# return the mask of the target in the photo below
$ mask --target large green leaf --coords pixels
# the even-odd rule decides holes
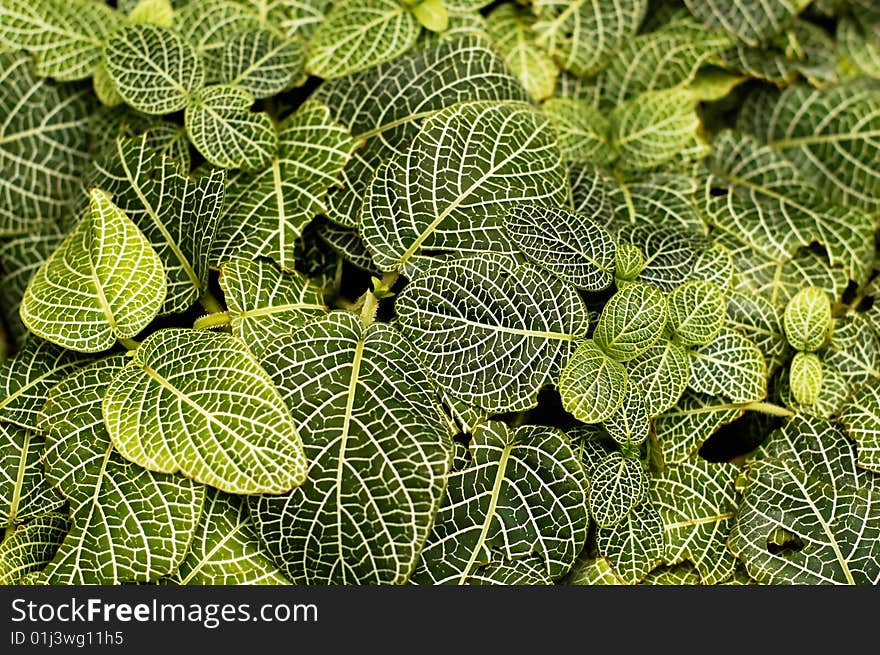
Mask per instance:
[[[647,476],[639,460],[626,457],[617,452],[612,452],[600,461],[590,475],[588,499],[590,515],[600,528],[614,527],[629,515],[632,510],[644,500],[647,492]]]
[[[597,346],[613,359],[622,362],[628,361],[646,352],[660,338],[667,319],[667,302],[663,294],[652,286],[633,283],[616,292],[607,303],[602,311],[594,332],[593,338]]]
[[[281,39],[268,30],[261,29],[241,32],[228,42],[224,53],[221,80],[225,83],[235,85],[248,91],[256,98],[265,98],[279,93],[303,79],[304,49],[297,39]]]
[[[0,543],[0,585],[11,585],[18,584],[24,576],[42,570],[53,557],[69,528],[69,520],[66,515],[58,512],[49,512],[34,519],[8,534]]]
[[[185,118],[186,129],[192,143],[208,162],[221,168],[257,171],[265,169],[276,155],[279,147],[278,136],[270,116],[264,112],[254,112],[250,110],[255,100],[253,95],[245,89],[227,84],[209,86],[191,95],[186,105]]]
[[[105,46],[105,67],[120,96],[132,107],[147,114],[166,114],[181,110],[186,106],[192,93],[199,90],[204,84],[205,72],[197,52],[193,46],[170,29],[148,24],[134,24],[116,31],[108,40]]]
[[[516,246],[531,260],[563,280],[581,289],[599,291],[610,286],[613,280],[616,244],[610,233],[590,217],[564,209],[550,208],[533,205],[516,205],[511,208],[504,219],[504,226]]]
[[[553,131],[544,117],[526,105],[487,103],[459,104],[428,117],[408,152],[389,160],[379,168],[369,190],[361,220],[361,235],[381,270],[405,270],[409,261],[424,250],[463,253],[487,251],[509,252],[513,250],[501,224],[506,209],[519,202],[563,206],[568,198],[568,182]]]
[[[298,329],[314,318],[323,316],[327,310],[319,291],[311,286],[308,280],[298,273],[283,273],[270,263],[261,261],[232,260],[221,265],[220,283],[228,309],[232,333],[246,343],[251,352],[259,356],[273,338]]]
[[[421,26],[408,8],[398,0],[343,0],[334,4],[309,40],[309,56],[306,66],[309,73],[324,78],[338,78],[393,59],[405,52],[415,44]]]
[[[507,560],[522,560],[537,555],[547,576],[552,579],[559,578],[571,568],[586,539],[589,520],[586,503],[587,480],[566,436],[554,428],[526,426],[513,430],[502,424],[493,422],[476,430],[469,446],[472,458],[469,468],[449,474],[445,497],[413,577],[414,581],[422,583],[466,583],[500,555]]]
[[[863,386],[840,411],[839,419],[845,428],[846,434],[856,443],[857,457],[857,464],[868,470],[880,473],[880,383],[874,381]]]
[[[752,46],[759,46],[769,38],[783,31],[793,20],[796,15],[808,4],[810,0],[768,0],[756,3],[745,0],[715,0],[708,2],[701,0],[684,0],[687,6],[693,14],[710,28],[726,30],[740,40]]]
[[[450,430],[433,387],[411,346],[393,328],[377,323],[366,328],[353,313],[336,312],[278,340],[263,354],[263,362],[286,401],[302,434],[310,467],[307,482],[287,496],[257,498],[250,507],[263,541],[295,584],[330,584],[403,583],[409,578],[439,505],[452,456]]]
[[[642,580],[649,572],[662,562],[665,554],[664,533],[664,522],[649,499],[630,512],[626,518],[612,528],[598,528],[596,535],[596,544],[598,552],[613,566],[613,577],[634,585]]]
[[[629,381],[640,389],[640,395],[649,417],[653,417],[671,408],[685,392],[690,376],[690,366],[687,352],[683,346],[663,338],[640,355],[626,362],[626,371]]]
[[[609,0],[605,2],[590,0],[535,0],[533,7],[538,19],[534,29],[538,36],[538,43],[551,54],[560,66],[579,76],[586,76],[594,74],[603,68],[612,54],[628,39],[635,34],[644,17],[648,7],[648,0]]]
[[[0,525],[10,532],[23,523],[47,513],[61,508],[65,502],[63,497],[52,487],[46,477],[41,458],[45,442],[44,437],[41,433],[0,421]]]
[[[600,423],[611,418],[624,402],[627,386],[627,373],[623,365],[608,356],[590,339],[581,343],[573,353],[561,372],[558,385],[563,407],[577,419],[588,424]]]
[[[364,195],[379,165],[393,155],[403,155],[418,133],[421,121],[431,115],[463,100],[528,101],[528,95],[501,59],[478,38],[470,36],[414,51],[390,62],[344,78],[323,83],[313,96],[332,110],[334,119],[349,129],[354,138],[364,143],[346,168],[344,184],[328,196],[328,215],[333,221],[353,227],[359,223]]]
[[[540,102],[553,95],[558,70],[552,58],[537,45],[536,37],[532,29],[536,19],[525,10],[510,4],[502,4],[491,11],[487,17],[487,27],[494,46],[534,100]]]
[[[189,177],[176,162],[155,152],[148,144],[148,136],[133,139],[118,138],[111,151],[98,161],[93,184],[113,194],[115,202],[144,234],[161,257],[168,283],[163,313],[175,313],[186,309],[207,289],[208,259],[224,197],[225,172],[221,170],[213,170],[199,178]]]
[[[94,188],[90,193],[90,212],[37,271],[25,292],[20,309],[22,321],[34,334],[72,350],[83,352],[99,352],[111,347],[119,340],[130,339],[143,330],[158,314],[165,300],[166,278],[160,257],[137,227],[109,198],[106,192]]]
[[[254,526],[247,513],[245,503],[237,498],[209,489],[206,494],[204,507],[188,551],[174,574],[163,581],[168,584],[183,585],[285,585],[289,583],[272,561],[258,537]]]
[[[0,4],[0,42],[6,48],[27,50],[33,54],[37,71],[40,76],[52,77],[61,80],[77,80],[91,76],[102,57],[102,47],[106,37],[123,24],[123,17],[109,6],[90,0],[3,0]]]
[[[742,483],[743,497],[729,541],[731,551],[744,562],[750,576],[761,582],[773,584],[877,584],[880,579],[880,503],[873,474],[857,469],[854,448],[836,425],[820,419],[799,416],[775,433],[748,462]],[[770,548],[774,542],[781,548]]]
[[[81,175],[88,159],[89,114],[91,106],[84,91],[71,86],[62,86],[36,76],[30,58],[24,54],[0,53],[0,143],[0,197],[0,236],[26,235],[31,236],[44,231],[52,231],[78,213],[84,198],[81,188]]]
[[[275,386],[240,340],[227,334],[171,328],[155,332],[140,345],[129,365],[117,374],[107,390],[104,402],[105,421],[113,443],[122,456],[152,471],[170,473],[180,471],[188,477],[231,493],[282,493],[302,484],[306,477],[307,464],[295,425]]]
[[[704,584],[717,584],[732,576],[737,561],[726,546],[737,507],[734,485],[738,470],[735,465],[724,463],[710,463],[695,457],[676,466],[667,468],[651,481],[650,498],[663,520],[666,564],[690,561],[696,568]]]
[[[437,265],[408,284],[399,295],[395,305],[402,330],[411,341],[434,377],[449,394],[466,402],[493,411],[519,411],[536,405],[538,389],[555,381],[561,368],[574,350],[576,340],[585,336],[588,328],[587,310],[574,288],[528,264],[518,264],[508,257],[488,254],[464,258]]]
[[[231,176],[228,183],[225,208],[219,229],[212,258],[220,263],[231,257],[270,257],[286,270],[294,269],[294,244],[311,220],[326,209],[326,194],[339,183],[340,174],[358,143],[347,130],[332,119],[328,108],[318,102],[310,100],[279,124],[279,147],[267,169],[255,174],[238,173]]]
[[[41,426],[47,434],[43,461],[48,481],[61,492],[70,503],[71,530],[42,576],[48,584],[113,584],[154,581],[175,571],[182,560],[192,538],[204,500],[204,487],[180,476],[153,473],[122,458],[113,447],[104,424],[101,402],[113,378],[125,365],[125,356],[119,355],[98,362],[69,376],[51,391],[43,411],[44,419]]]
[[[687,390],[672,407],[654,419],[653,424],[665,464],[674,465],[682,463],[695,456],[705,441],[721,426],[738,418],[744,413],[743,409],[721,398],[701,394]]]
[[[637,453],[640,445],[647,439],[650,429],[650,420],[642,388],[628,376],[623,402],[611,416],[602,423],[602,427],[606,430],[608,434],[621,448],[627,456]]]

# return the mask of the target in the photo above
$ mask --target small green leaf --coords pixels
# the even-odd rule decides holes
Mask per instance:
[[[170,328],[155,332],[141,344],[129,365],[114,377],[104,399],[104,418],[113,443],[122,456],[152,471],[170,473],[180,471],[188,477],[231,493],[248,494],[256,493],[279,494],[302,484],[306,477],[307,465],[297,430],[275,386],[240,340],[225,334]]]
[[[176,10],[174,20],[174,29],[182,36],[184,40],[195,48],[204,65],[207,83],[219,81],[224,54],[228,45],[240,32],[261,28],[259,14],[245,2],[234,0],[190,0]]]
[[[585,340],[574,352],[560,375],[559,386],[563,407],[581,421],[589,424],[600,423],[610,418],[624,402],[627,386],[627,375],[623,365],[607,356],[592,340]]]
[[[797,352],[792,361],[789,376],[789,383],[791,391],[798,403],[809,405],[815,402],[821,395],[823,379],[823,366],[821,360],[813,353]]]
[[[594,332],[594,340],[597,346],[610,357],[621,362],[628,361],[646,352],[660,337],[667,319],[667,302],[663,294],[655,288],[644,284],[630,284],[613,295],[604,308]]]
[[[133,23],[148,23],[168,28],[172,27],[174,19],[174,8],[171,0],[138,0],[137,4],[128,13],[129,20]]]
[[[609,528],[615,526],[627,517],[633,509],[644,500],[647,492],[647,477],[641,463],[638,459],[625,458],[619,453],[615,452],[608,455],[597,465],[590,478],[588,501],[590,514],[600,528]]]
[[[625,364],[629,381],[641,390],[641,397],[649,417],[657,416],[675,405],[686,389],[690,376],[690,366],[687,352],[683,346],[662,338],[645,352]]]
[[[297,39],[280,39],[267,29],[243,31],[228,42],[223,57],[222,70],[220,79],[224,83],[236,86],[249,92],[257,99],[273,96],[285,90],[304,77],[303,68],[305,59],[304,48]]]
[[[87,216],[38,270],[25,292],[20,311],[23,323],[37,335],[72,350],[83,352],[98,352],[108,349],[118,340],[133,338],[158,315],[165,299],[166,278],[160,257],[134,223],[101,190],[93,189],[90,193],[90,208]]]
[[[668,324],[676,340],[686,346],[705,345],[714,339],[723,327],[726,316],[726,300],[717,286],[710,282],[695,280],[687,282],[673,290],[669,295],[668,300],[669,311]]]
[[[745,403],[763,399],[766,394],[766,363],[762,353],[748,338],[733,330],[723,329],[714,340],[705,345],[691,350],[689,354],[691,371],[689,384],[694,390],[711,395],[720,395],[730,399],[733,403]]]
[[[790,345],[800,351],[812,352],[821,348],[828,338],[832,325],[831,303],[827,294],[823,289],[816,287],[809,287],[801,290],[789,301],[786,307],[784,317],[784,325],[786,337]]]
[[[615,442],[623,449],[624,454],[638,452],[638,447],[647,439],[650,428],[649,416],[641,387],[628,376],[625,395],[622,404],[609,418],[602,422],[602,425]]]
[[[633,244],[622,242],[617,247],[615,254],[615,276],[618,280],[625,281],[635,281],[644,267],[644,257],[640,249]]]
[[[420,24],[427,29],[433,32],[444,32],[449,26],[449,16],[443,0],[423,0],[411,8],[412,12]]]

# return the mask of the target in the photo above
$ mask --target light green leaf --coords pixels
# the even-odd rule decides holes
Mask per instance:
[[[22,54],[0,53],[0,138],[0,197],[0,236],[7,237],[17,235],[32,236],[42,232],[52,232],[79,213],[84,197],[81,187],[81,177],[88,161],[89,115],[93,108],[86,91],[37,77],[29,56]]]
[[[100,352],[113,346],[117,340],[130,339],[143,330],[158,314],[165,299],[166,279],[161,260],[137,226],[112,202],[104,191],[93,189],[90,193],[90,212],[38,270],[25,292],[20,311],[22,321],[36,335],[72,350],[83,352]]]
[[[636,584],[646,577],[649,572],[662,562],[665,554],[664,533],[664,524],[659,514],[651,502],[647,500],[631,511],[626,518],[611,528],[598,528],[596,535],[597,551],[613,566],[614,577],[628,584]]]
[[[664,462],[667,466],[680,464],[693,458],[706,440],[722,426],[733,421],[743,414],[743,409],[721,398],[701,394],[691,391],[686,391],[674,406],[653,420],[653,426],[660,444]]]
[[[69,521],[66,515],[56,512],[51,512],[40,516],[21,526],[4,538],[0,546],[0,585],[11,585],[20,584],[23,577],[42,570],[53,557],[69,528]]]
[[[745,2],[741,0],[715,0],[711,2],[705,2],[701,0],[685,0],[688,9],[709,28],[725,30],[751,46],[759,46],[768,39],[786,29],[801,10],[809,4],[810,0],[768,0],[757,3]]]
[[[668,327],[672,330],[674,338],[680,343],[686,346],[706,345],[716,337],[724,325],[727,309],[725,297],[716,285],[708,281],[695,280],[687,282],[673,290],[668,297]]]
[[[613,359],[622,362],[628,361],[646,352],[660,337],[667,319],[667,302],[663,294],[655,288],[645,284],[629,284],[612,296],[603,309],[595,329],[593,338],[597,346]]]
[[[864,469],[880,473],[880,383],[874,382],[864,385],[844,406],[840,412],[839,419],[845,429],[847,436],[856,443],[857,459],[857,464]]]
[[[4,0],[0,5],[0,41],[6,48],[26,50],[33,54],[37,73],[42,77],[52,77],[59,80],[78,80],[91,76],[102,57],[102,46],[106,38],[123,24],[123,17],[109,6],[89,0]]]
[[[743,497],[729,541],[730,549],[744,562],[750,576],[764,584],[857,584],[876,585],[880,579],[880,503],[871,474],[857,468],[852,445],[834,424],[817,418],[798,417],[773,434],[748,463],[742,481]],[[769,549],[768,542],[781,531],[787,538],[783,548]]]
[[[792,361],[789,376],[789,384],[791,391],[798,403],[809,405],[815,402],[821,395],[823,379],[823,365],[818,356],[813,353],[803,352],[797,352]]]
[[[296,84],[296,82],[304,79],[303,71],[305,56],[303,47],[297,39],[282,40],[266,29],[241,32],[228,42],[223,57],[221,82],[237,86],[249,92],[257,99],[273,96]]]
[[[582,422],[590,424],[600,423],[610,418],[624,402],[627,386],[627,375],[623,365],[607,356],[592,340],[585,340],[574,352],[561,373],[558,386],[564,408]]]
[[[219,82],[223,66],[223,59],[227,46],[239,32],[261,28],[258,14],[245,4],[231,0],[188,0],[185,5],[175,12],[174,27],[187,43],[196,49],[200,58],[204,63],[206,82]]]
[[[309,56],[306,67],[310,74],[327,79],[342,77],[393,59],[410,49],[415,43],[420,31],[419,22],[403,3],[397,0],[343,0],[332,5],[331,9],[312,35],[308,46]]]
[[[409,578],[440,502],[452,456],[451,433],[432,385],[411,346],[392,328],[377,322],[366,328],[353,313],[336,312],[278,340],[263,354],[263,363],[278,386],[302,434],[311,469],[305,483],[287,496],[255,498],[250,507],[262,540],[295,584],[332,584],[403,583]]]
[[[619,287],[623,286],[622,282],[631,282],[636,280],[638,276],[644,268],[644,255],[638,247],[630,243],[622,242],[617,247],[615,251],[615,278]]]
[[[225,208],[212,257],[214,261],[221,263],[233,257],[245,258],[270,257],[285,270],[293,270],[295,262],[294,244],[315,215],[325,212],[327,192],[339,184],[340,174],[358,144],[343,127],[333,120],[327,107],[310,99],[279,124],[279,148],[266,169],[256,174],[238,173],[231,176],[228,184]]]
[[[619,49],[624,42],[635,34],[644,17],[648,7],[648,0],[613,0],[601,3],[590,0],[535,0],[533,8],[539,20],[533,28],[538,36],[538,44],[550,53],[561,67],[579,76],[588,76],[596,73],[605,66],[612,53]]]
[[[149,23],[158,25],[164,27],[171,27],[174,19],[174,8],[171,0],[139,0],[128,13],[129,20],[133,23]],[[116,8],[120,9],[118,3]]]
[[[718,584],[733,575],[736,560],[726,546],[737,507],[734,484],[739,469],[733,464],[707,462],[697,457],[675,466],[667,468],[651,481],[650,498],[660,515],[664,524],[665,564],[673,564],[688,561],[698,570],[702,584]]]
[[[307,464],[295,425],[278,392],[265,372],[237,338],[225,334],[170,328],[154,332],[139,347],[130,364],[116,376],[107,391],[104,401],[105,421],[113,443],[122,456],[152,471],[172,473],[180,471],[188,477],[231,493],[284,493],[305,481]]]
[[[258,171],[267,168],[278,150],[279,139],[271,119],[265,112],[250,112],[255,97],[245,89],[229,85],[213,85],[193,94],[186,105],[185,120],[188,135],[193,144],[209,163],[222,168]]]
[[[432,32],[441,33],[445,31],[449,26],[449,16],[443,0],[419,0],[418,3],[411,5],[411,11],[421,25]]]
[[[566,162],[607,164],[613,161],[617,156],[609,141],[610,137],[610,124],[607,118],[596,109],[585,102],[566,98],[551,98],[542,104],[542,110],[556,131],[563,158]]]
[[[535,35],[532,30],[535,20],[527,11],[510,4],[502,4],[491,11],[487,18],[489,35],[496,49],[534,100],[540,102],[553,96],[558,70],[552,58],[537,44]]]
[[[707,344],[689,351],[691,372],[689,384],[694,390],[711,395],[720,395],[729,399],[735,403],[745,403],[763,399],[766,394],[766,382],[767,370],[764,356],[754,343],[738,332],[728,329],[723,329],[716,338]]]
[[[675,405],[686,389],[690,376],[690,366],[687,350],[681,345],[662,338],[642,354],[626,362],[626,370],[629,381],[641,390],[641,398],[649,417],[657,416]]]
[[[105,47],[105,66],[120,96],[132,107],[147,114],[166,114],[181,110],[189,103],[191,95],[204,85],[205,72],[198,54],[193,46],[170,29],[148,24],[134,24],[116,31],[107,41]]]
[[[470,445],[472,460],[470,467],[450,474],[444,499],[412,580],[421,583],[465,583],[500,555],[509,560],[522,560],[537,556],[546,575],[553,580],[561,577],[571,568],[587,537],[588,519],[586,500],[587,483],[582,469],[565,435],[551,427],[526,426],[513,430],[503,424],[492,422],[475,430]]]
[[[123,104],[125,100],[119,93],[115,83],[109,75],[103,59],[97,66],[94,72],[92,80],[94,93],[103,106],[110,108],[116,107]]]
[[[61,492],[70,503],[71,530],[42,576],[47,584],[114,584],[154,581],[175,571],[185,555],[201,512],[204,499],[204,488],[183,477],[152,473],[123,459],[114,448],[104,425],[102,400],[114,376],[125,367],[126,357],[118,355],[98,362],[69,376],[51,391],[43,411],[44,417],[41,427],[47,434],[43,460],[48,481]]]
[[[526,105],[487,103],[459,104],[429,117],[406,154],[392,158],[379,168],[369,190],[361,220],[361,236],[382,271],[405,270],[407,263],[424,250],[467,253],[487,251],[512,252],[512,248],[501,224],[505,211],[514,204],[524,202],[561,207],[569,197],[568,182],[553,132],[545,118]]]
[[[208,254],[215,236],[216,226],[224,196],[225,172],[215,169],[197,179],[190,177],[180,165],[149,147],[149,136],[133,139],[122,138],[116,141],[112,150],[98,160],[93,184],[113,194],[115,202],[145,235],[161,258],[168,282],[167,294],[162,313],[175,313],[187,309],[207,288]]]
[[[609,528],[615,526],[628,516],[632,510],[644,500],[647,492],[647,477],[641,463],[638,459],[625,458],[618,451],[608,454],[596,467],[590,477],[588,501],[591,516],[600,528]]]
[[[880,78],[880,20],[872,21],[858,21],[848,16],[842,16],[838,23],[836,33],[837,43],[844,58],[863,74],[875,78]]]
[[[228,309],[232,334],[240,338],[258,358],[273,338],[296,330],[315,318],[325,315],[327,310],[319,291],[309,285],[309,281],[298,273],[283,273],[270,263],[261,261],[232,260],[221,265],[220,283]]]
[[[602,426],[616,443],[622,448],[625,454],[638,453],[638,447],[647,439],[650,428],[649,414],[641,387],[628,375],[625,395],[622,403],[610,417],[602,422]]]
[[[818,287],[808,287],[801,290],[793,296],[786,306],[784,317],[784,326],[786,338],[794,349],[811,352],[818,350],[828,340],[833,324],[830,301],[826,292]]]
[[[41,460],[45,439],[41,433],[0,421],[0,525],[8,531],[48,512],[60,509],[64,504],[64,498],[49,484]]]
[[[343,186],[329,195],[327,215],[335,222],[352,227],[359,225],[364,196],[378,167],[391,156],[403,154],[417,137],[422,121],[431,115],[459,102],[464,98],[471,100],[528,101],[528,95],[500,58],[480,39],[471,35],[414,51],[393,61],[341,79],[324,82],[313,96],[330,108],[336,121],[347,127],[355,139],[364,143],[345,170],[345,178]]]
[[[610,233],[602,226],[586,215],[562,209],[550,208],[533,205],[515,205],[509,209],[504,219],[504,227],[515,245],[531,260],[563,280],[581,289],[599,291],[609,287],[613,280],[616,244]]]
[[[254,526],[247,513],[245,503],[239,499],[208,488],[206,495],[204,507],[189,550],[175,573],[162,582],[175,585],[286,585],[290,584],[271,560],[258,538]]]
[[[412,280],[397,297],[395,306],[403,333],[413,344],[439,385],[456,398],[491,411],[520,411],[536,405],[539,388],[555,382],[561,368],[574,351],[576,339],[584,337],[588,329],[588,317],[585,306],[574,288],[528,264],[519,264],[505,256],[485,254],[440,264]]]

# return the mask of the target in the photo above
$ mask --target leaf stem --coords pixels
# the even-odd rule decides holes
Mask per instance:
[[[137,350],[141,343],[133,339],[125,338],[119,338],[118,340],[120,344],[122,344],[127,350],[132,351]]]
[[[208,313],[211,314],[221,313],[225,311],[224,308],[214,295],[213,295],[209,289],[205,289],[204,293],[199,297],[199,302]]]
[[[375,320],[378,308],[379,302],[375,295],[371,291],[367,291],[364,295],[363,300],[363,304],[360,315],[361,319],[365,326],[371,325]]]
[[[777,417],[792,418],[797,414],[793,411],[784,407],[770,403],[762,402],[751,402],[735,406],[747,411],[754,411]]]
[[[222,312],[211,313],[198,318],[194,321],[193,328],[199,330],[212,329],[229,325],[231,321],[230,314],[228,311],[220,311]]]

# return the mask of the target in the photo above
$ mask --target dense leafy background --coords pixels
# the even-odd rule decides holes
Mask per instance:
[[[880,204],[880,8],[869,0],[530,0],[0,0],[0,528],[0,581],[4,584],[879,584],[880,566],[880,266],[876,237]]]

